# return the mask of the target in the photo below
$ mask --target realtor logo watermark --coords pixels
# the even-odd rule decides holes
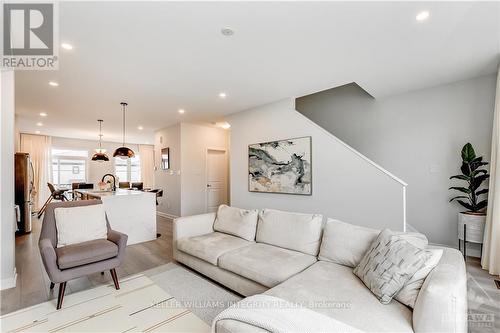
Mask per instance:
[[[22,2],[9,2],[2,5],[3,28],[2,35],[3,36],[1,65],[2,69],[37,70],[54,70],[58,69],[58,36],[57,7],[55,2],[38,2],[34,3]]]

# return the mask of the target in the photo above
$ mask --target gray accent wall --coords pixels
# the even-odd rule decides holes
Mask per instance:
[[[355,84],[352,84],[296,99],[296,109],[301,113],[374,161],[403,179],[408,183],[407,194],[407,221],[411,228],[426,234],[430,242],[457,246],[457,214],[461,210],[457,204],[447,202],[452,195],[448,188],[452,183],[449,176],[459,173],[461,147],[467,142],[471,142],[479,154],[489,162],[496,79],[495,74],[380,99],[375,99]],[[356,179],[356,174],[350,172],[350,176]]]
[[[389,228],[396,230],[404,230],[404,186],[400,181],[374,164],[319,126],[296,111],[293,98],[281,101],[233,114],[226,119],[231,124],[230,141],[230,179],[231,205],[243,208],[255,209],[271,208],[295,212],[318,213],[328,217],[342,220],[346,222],[376,228]],[[312,195],[299,195],[249,192],[248,187],[249,176],[248,171],[248,145],[258,143],[299,137],[312,136]]]

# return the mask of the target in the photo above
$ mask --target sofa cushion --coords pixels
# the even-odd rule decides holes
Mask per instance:
[[[301,252],[307,254],[317,256],[319,250],[319,246],[321,238],[322,224],[323,216],[318,214],[307,214],[288,212],[270,209],[265,209],[260,212],[257,230],[256,241],[262,243],[273,245],[284,248]]]
[[[316,262],[316,257],[298,252],[260,243],[254,243],[252,245],[229,252],[223,255],[219,259],[219,267],[227,270],[259,283],[267,287],[272,287],[282,282]]]
[[[412,311],[399,302],[392,302],[387,305],[381,304],[378,300],[353,273],[350,267],[324,261],[318,261],[307,269],[264,293],[290,301],[298,303],[330,317],[367,332],[413,332],[412,325]]]
[[[325,227],[323,233],[319,256],[319,260],[328,261],[352,267],[357,266],[369,248],[371,244],[376,238],[380,231],[375,229],[358,226],[332,219],[328,219]]]
[[[118,248],[116,244],[110,241],[103,239],[98,239],[60,247],[55,249],[57,257],[57,262],[60,269],[66,269],[92,263],[118,256]]]
[[[193,237],[185,238],[177,240],[177,249],[215,265],[217,265],[219,257],[226,252],[250,245],[252,243],[241,238],[218,232],[214,232],[207,234]]]
[[[246,210],[234,207],[230,207],[226,205],[219,206],[214,226],[214,230],[224,233],[230,234],[244,239],[248,241],[254,241],[256,232],[258,214],[258,210]]]
[[[318,258],[323,261],[328,261],[352,267],[356,267],[380,232],[380,230],[360,226],[347,223],[333,219],[328,219],[325,227],[323,231],[322,241]],[[419,248],[425,248],[428,242],[424,234],[414,233],[394,232],[394,234],[399,236],[415,246]]]
[[[417,271],[424,266],[426,261],[431,255],[423,249],[420,249],[398,236],[388,229],[384,229],[379,235],[365,255],[359,264],[353,271],[380,300],[381,304],[386,304],[390,303],[392,299],[404,286]]]

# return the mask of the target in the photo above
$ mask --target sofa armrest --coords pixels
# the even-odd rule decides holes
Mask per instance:
[[[60,271],[60,270],[57,264],[57,256],[54,248],[52,244],[50,239],[47,238],[39,240],[39,248],[41,257],[45,268],[50,280],[55,283],[60,282],[57,277]]]
[[[216,217],[216,213],[209,213],[203,214],[176,218],[173,222],[173,248],[174,258],[176,258],[177,246],[177,240],[184,238],[192,237],[207,234],[213,232],[213,227]]]
[[[122,233],[111,229],[108,229],[108,234],[107,239],[112,242],[116,244],[118,247],[118,259],[121,261],[125,253],[126,246],[128,238],[128,235]]]
[[[426,278],[418,295],[413,312],[413,328],[416,333],[425,332],[440,332],[467,333],[467,280],[465,263],[461,253],[455,249],[447,248],[443,248],[443,255],[439,263]]]

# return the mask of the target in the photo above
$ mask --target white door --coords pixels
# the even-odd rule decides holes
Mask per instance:
[[[227,162],[226,151],[209,149],[207,152],[207,170],[206,199],[206,212],[216,212],[220,204],[227,204]]]

